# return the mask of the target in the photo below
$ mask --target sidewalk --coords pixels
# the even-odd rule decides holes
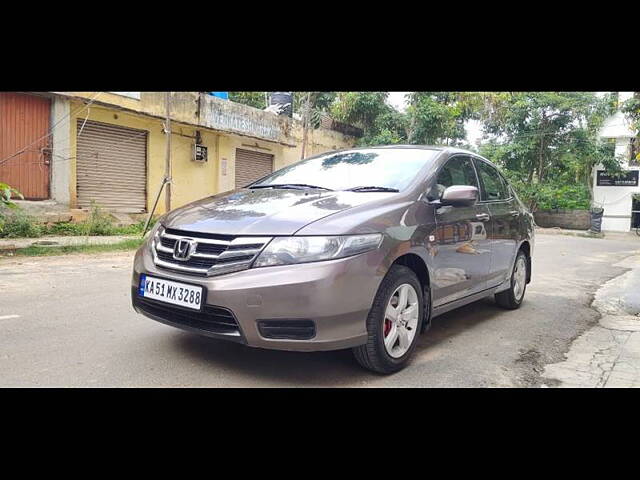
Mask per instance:
[[[599,238],[621,240],[637,240],[640,244],[640,237],[634,231],[628,232],[619,232],[605,231],[598,234],[591,233],[587,230],[576,230],[562,229],[558,227],[549,228],[537,227],[536,225],[535,232],[537,234],[552,235],[565,235],[592,238]]]
[[[546,384],[563,387],[633,387],[640,388],[640,255],[634,255],[615,265],[631,269],[606,283],[596,292],[594,300],[591,306],[601,314],[598,324],[584,333],[574,341],[564,361],[546,366],[543,376],[546,380]]]
[[[56,246],[83,245],[101,245],[116,244],[128,239],[137,238],[139,236],[123,235],[115,236],[46,236],[35,238],[4,238],[0,239],[0,252],[14,250],[24,248],[31,246],[45,246],[49,247]]]

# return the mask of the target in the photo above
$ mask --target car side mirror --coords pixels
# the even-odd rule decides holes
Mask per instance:
[[[477,187],[471,186],[456,185],[446,188],[441,197],[440,200],[441,205],[445,206],[462,207],[466,207],[475,205],[479,198],[479,192]]]

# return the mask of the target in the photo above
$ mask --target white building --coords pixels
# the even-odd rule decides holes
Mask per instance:
[[[612,178],[604,174],[602,166],[595,167],[593,176],[594,200],[595,205],[604,208],[602,230],[629,232],[632,226],[640,226],[640,164],[635,158],[638,151],[636,133],[630,126],[630,122],[622,112],[618,111],[606,120],[600,132],[600,137],[615,143],[615,155],[624,158],[623,168],[627,171],[626,177]],[[621,104],[633,96],[633,92],[619,92],[619,103]],[[633,210],[639,212],[634,214]]]

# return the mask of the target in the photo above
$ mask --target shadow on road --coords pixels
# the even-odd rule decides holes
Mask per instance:
[[[263,385],[289,383],[293,386],[335,386],[348,385],[373,379],[375,376],[359,368],[349,349],[330,352],[292,352],[253,348],[242,345],[184,332],[174,335],[174,345],[181,355],[189,355],[193,361],[204,362],[210,367],[232,375],[246,375],[248,385]]]
[[[178,355],[188,355],[191,360],[208,364],[209,367],[231,375],[245,375],[248,383],[255,385],[258,378],[264,385],[288,383],[294,386],[354,386],[378,382],[386,377],[370,373],[362,369],[356,362],[350,350],[306,353],[271,350],[255,348],[180,331],[173,336],[172,343]],[[421,336],[414,355],[418,356],[431,347],[449,340],[460,333],[466,331],[504,311],[497,308],[492,300],[482,300],[447,313],[435,319],[432,327],[427,334]]]
[[[457,335],[472,330],[475,326],[493,318],[506,311],[497,306],[491,297],[477,301],[471,304],[460,307],[437,317],[432,320],[432,326],[428,332],[420,337],[417,352],[418,355],[424,349],[449,341]]]

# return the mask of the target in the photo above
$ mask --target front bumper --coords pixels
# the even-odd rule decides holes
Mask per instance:
[[[253,347],[299,351],[337,350],[361,345],[366,342],[366,319],[379,285],[385,273],[380,250],[342,259],[294,265],[257,268],[213,277],[198,277],[156,267],[146,244],[135,255],[131,287],[133,307],[137,312],[161,322],[186,330],[213,337],[240,342]],[[161,312],[143,306],[136,293],[141,273],[181,282],[201,285],[206,289],[205,308],[216,320],[216,309],[223,309],[231,313],[238,326],[237,333],[209,327],[207,323],[199,323],[199,318],[185,314],[185,310],[169,305],[152,302],[155,307],[159,305],[165,310]],[[314,326],[314,338],[303,340],[264,338],[261,333],[257,322],[268,320],[278,320],[280,324],[287,322],[312,321]]]

